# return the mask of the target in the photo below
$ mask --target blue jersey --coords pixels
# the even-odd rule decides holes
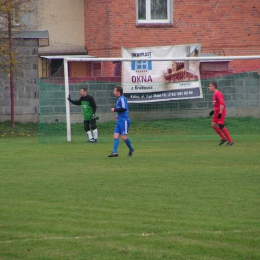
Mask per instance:
[[[118,109],[122,108],[127,109],[123,112],[117,112],[118,118],[119,121],[124,120],[129,120],[128,109],[128,103],[126,98],[122,95],[119,97],[118,97],[116,105],[116,109]]]

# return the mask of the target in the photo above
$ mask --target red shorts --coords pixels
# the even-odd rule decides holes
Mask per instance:
[[[225,121],[226,111],[225,109],[222,113],[222,116],[219,120],[218,117],[219,111],[214,111],[214,114],[212,120],[213,123],[216,123],[220,125],[224,125]]]

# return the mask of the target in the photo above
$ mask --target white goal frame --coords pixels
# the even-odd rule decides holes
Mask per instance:
[[[67,134],[67,142],[71,142],[71,132],[70,109],[70,104],[67,98],[69,94],[69,83],[68,66],[68,62],[75,61],[81,62],[84,61],[86,62],[91,61],[99,62],[106,61],[115,61],[119,62],[128,61],[138,61],[142,60],[146,61],[148,59],[142,58],[101,58],[91,57],[87,55],[85,56],[83,55],[79,57],[75,56],[64,56],[60,55],[62,56],[42,56],[43,58],[52,59],[56,58],[57,59],[63,59],[64,63],[64,69],[65,91],[66,114]],[[237,60],[241,60],[260,59],[260,55],[254,55],[252,56],[212,56],[200,57],[202,56],[196,57],[183,57],[161,58],[149,58],[149,60],[154,61],[217,61],[230,60],[228,61]]]

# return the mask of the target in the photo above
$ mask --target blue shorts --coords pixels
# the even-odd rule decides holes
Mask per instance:
[[[119,120],[121,121],[117,121],[114,132],[115,134],[126,135],[128,134],[128,132],[130,125],[130,120]]]

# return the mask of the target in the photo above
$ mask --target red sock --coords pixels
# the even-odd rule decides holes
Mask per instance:
[[[232,142],[232,140],[227,129],[227,128],[224,127],[222,130],[222,131],[228,140],[228,142]]]
[[[223,134],[221,130],[220,130],[218,126],[216,126],[213,128],[216,132],[221,138],[222,140],[226,138]]]

